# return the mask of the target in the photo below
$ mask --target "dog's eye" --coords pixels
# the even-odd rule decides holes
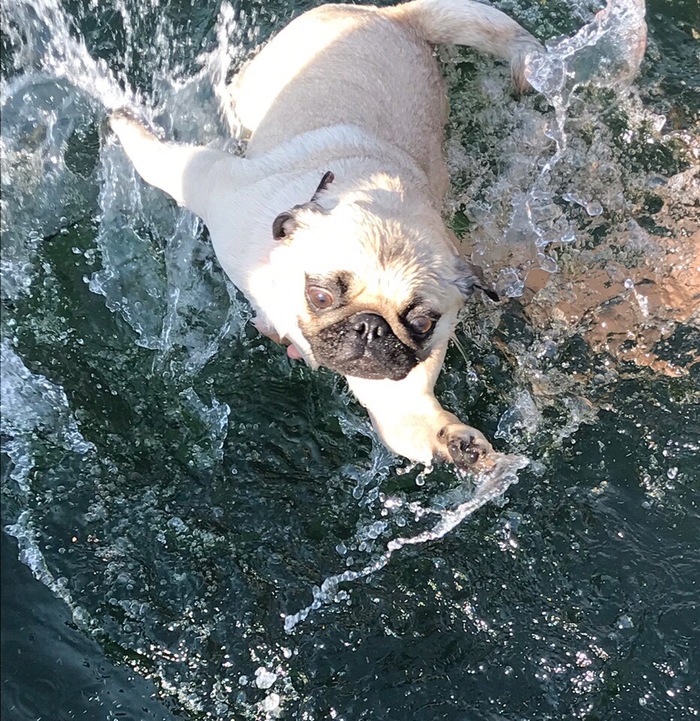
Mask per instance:
[[[327,290],[318,286],[310,286],[307,290],[307,297],[312,306],[318,310],[324,310],[330,308],[334,303],[334,296]]]
[[[427,316],[420,316],[410,321],[411,328],[419,335],[424,335],[428,333],[433,327],[435,323],[433,319]]]

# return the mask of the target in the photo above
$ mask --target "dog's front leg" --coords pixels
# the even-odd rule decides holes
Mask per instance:
[[[248,161],[225,152],[205,147],[168,142],[158,137],[138,119],[127,110],[117,110],[110,117],[110,125],[120,140],[125,151],[139,174],[145,181],[169,194],[176,202],[197,214],[209,225],[210,209],[214,206],[213,199],[221,196],[220,189],[235,187],[243,183]]]
[[[435,462],[451,462],[463,469],[481,471],[493,467],[494,453],[492,446],[480,431],[461,422],[455,415],[444,409],[436,399],[433,391],[436,378],[444,360],[445,348],[435,350],[428,359],[416,367],[401,381],[371,380],[352,377],[347,378],[350,388],[363,406],[368,410],[373,425],[385,445],[394,452],[415,461],[430,465]]]

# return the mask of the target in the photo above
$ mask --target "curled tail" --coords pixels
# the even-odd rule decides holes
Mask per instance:
[[[493,55],[509,62],[514,84],[520,92],[529,86],[525,76],[525,59],[528,54],[544,52],[542,46],[536,38],[503,12],[482,3],[471,0],[414,0],[385,10],[393,18],[407,24],[430,44],[453,44],[470,46],[479,51]]]

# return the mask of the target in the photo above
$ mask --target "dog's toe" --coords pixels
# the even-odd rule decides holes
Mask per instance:
[[[493,448],[480,431],[462,424],[452,424],[443,428],[438,434],[438,439],[445,449],[446,460],[453,463],[459,468],[465,470],[484,470],[492,465]]]

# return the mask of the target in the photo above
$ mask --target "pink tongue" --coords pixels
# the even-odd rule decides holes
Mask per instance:
[[[289,345],[287,348],[287,354],[290,359],[302,359],[302,356],[299,350],[293,345]]]

